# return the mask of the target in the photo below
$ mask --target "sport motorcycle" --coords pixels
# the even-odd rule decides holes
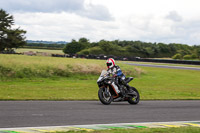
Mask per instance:
[[[138,90],[134,87],[129,86],[128,83],[133,80],[133,77],[129,77],[124,80],[125,81],[125,85],[120,84],[120,85],[116,83],[116,77],[114,77],[110,76],[106,70],[102,70],[101,74],[97,81],[98,87],[99,87],[98,94],[99,99],[103,104],[108,105],[112,103],[110,102],[117,102],[124,101],[128,101],[128,103],[133,104],[138,104],[140,100],[140,96]],[[122,91],[124,92],[121,92]]]

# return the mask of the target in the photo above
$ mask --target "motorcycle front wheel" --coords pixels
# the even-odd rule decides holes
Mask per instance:
[[[140,99],[140,97],[139,93],[136,88],[132,87],[130,87],[129,90],[129,92],[133,94],[133,96],[128,98],[128,102],[131,104],[138,104]]]
[[[104,89],[102,88],[100,88],[98,92],[98,95],[99,99],[101,102],[102,103],[106,105],[109,105],[113,100],[112,96],[107,94],[106,93]]]

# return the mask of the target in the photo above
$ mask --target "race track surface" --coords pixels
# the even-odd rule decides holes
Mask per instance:
[[[94,124],[122,123],[150,122],[155,122],[178,121],[191,121],[200,120],[200,100],[192,100],[190,101],[184,100],[182,101],[142,101],[137,105],[131,105],[126,102],[113,103],[110,105],[103,105],[98,101],[0,101],[0,128],[17,127],[26,127],[49,126],[75,125]]]

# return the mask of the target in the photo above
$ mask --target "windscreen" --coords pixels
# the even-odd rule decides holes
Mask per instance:
[[[103,76],[108,73],[107,72],[106,70],[102,70],[101,75],[99,76]]]

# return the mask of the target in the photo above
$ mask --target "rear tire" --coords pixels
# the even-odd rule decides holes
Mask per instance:
[[[101,102],[102,103],[105,105],[109,105],[113,100],[112,96],[111,96],[106,97],[105,95],[105,91],[104,93],[103,88],[100,88],[98,92],[98,95],[99,99]]]
[[[132,87],[129,88],[130,92],[131,93],[136,94],[132,97],[129,97],[128,100],[129,103],[132,104],[138,104],[140,100],[140,96],[139,93],[136,88]]]

